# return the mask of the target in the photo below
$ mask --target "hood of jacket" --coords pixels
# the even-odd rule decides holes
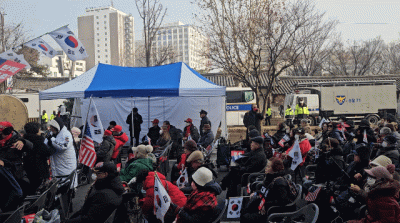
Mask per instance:
[[[105,140],[112,144],[114,147],[116,145],[116,141],[113,136],[107,135],[103,137],[103,140]]]
[[[121,181],[120,177],[117,175],[106,177],[108,178],[103,179],[99,179],[95,182],[94,186],[96,190],[109,189],[113,190],[117,195],[122,195],[124,192],[124,188]]]
[[[43,136],[34,134],[25,134],[23,138],[27,140],[28,140],[34,144],[43,143],[45,139],[44,138]]]
[[[155,172],[149,172],[145,180],[143,185],[143,189],[146,190],[150,188],[154,188],[155,174]],[[157,173],[157,174],[162,183],[163,183],[164,187],[166,186],[164,183],[166,179],[166,177],[162,174],[158,172]]]
[[[213,180],[213,181],[210,182],[206,184],[202,187],[201,186],[201,191],[207,191],[212,193],[216,193],[214,194],[217,195],[221,194],[222,190],[219,184]]]

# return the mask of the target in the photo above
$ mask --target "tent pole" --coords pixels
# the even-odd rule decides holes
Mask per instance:
[[[165,118],[165,98],[163,98],[163,109],[164,121],[166,121]]]
[[[133,108],[132,104],[133,98],[131,95],[131,114],[130,112],[131,116],[131,126],[130,135],[131,145],[134,146],[135,146],[133,143],[134,129],[133,114]]]
[[[150,96],[148,96],[148,130],[150,127]]]

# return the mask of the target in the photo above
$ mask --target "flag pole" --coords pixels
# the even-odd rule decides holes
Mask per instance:
[[[92,101],[92,94],[90,97],[90,100],[88,109],[86,117],[84,124],[84,127],[82,131],[82,140],[84,136],[86,131],[85,132],[87,125],[87,121],[91,105]],[[78,163],[79,162],[81,147],[82,149],[82,142],[79,149],[78,159]]]

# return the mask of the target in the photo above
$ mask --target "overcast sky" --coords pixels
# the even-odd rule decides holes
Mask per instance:
[[[316,0],[318,9],[326,12],[327,17],[337,19],[340,23],[337,28],[342,34],[343,40],[365,40],[381,36],[387,43],[399,39],[400,25],[400,0],[394,0],[390,1],[382,0]],[[6,13],[5,20],[6,23],[17,23],[22,21],[32,37],[38,36],[62,26],[68,24],[73,31],[77,32],[77,17],[84,14],[87,7],[95,7],[110,6],[110,0],[0,0],[2,6]],[[189,3],[193,0],[160,0],[169,9],[165,22],[172,22],[180,20],[185,23],[193,23],[193,19],[194,7]],[[114,0],[114,7],[126,13],[131,13],[135,19],[135,29],[140,30],[141,25],[134,1],[136,0]],[[141,35],[137,35],[138,40]],[[45,39],[50,40],[47,36]]]

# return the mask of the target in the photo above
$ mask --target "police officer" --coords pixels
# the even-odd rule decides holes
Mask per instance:
[[[300,120],[307,117],[309,115],[309,111],[307,105],[305,104],[303,99],[300,99],[298,104],[297,104],[295,108],[295,112],[294,114],[296,118],[296,124],[300,124]]]
[[[46,110],[43,110],[41,118],[42,130],[46,130],[47,128],[47,124],[49,120],[48,121],[48,116],[46,112]]]
[[[293,124],[294,113],[291,107],[288,105],[286,110],[285,111],[286,125],[291,127]]]
[[[270,121],[272,114],[272,112],[270,106],[268,106],[267,109],[265,119],[265,126],[271,125]]]

